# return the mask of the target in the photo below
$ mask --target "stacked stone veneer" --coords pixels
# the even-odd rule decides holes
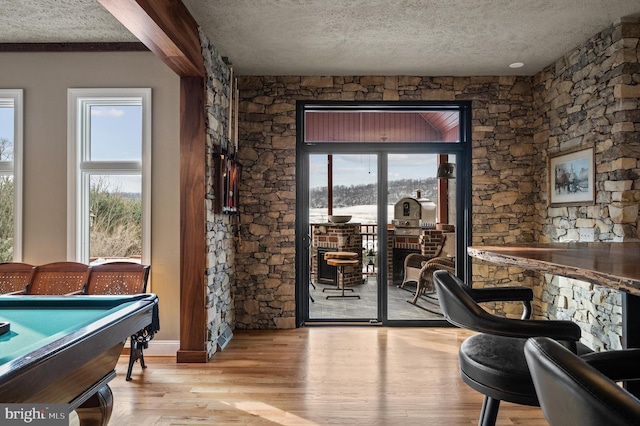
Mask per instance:
[[[598,240],[613,241],[637,237],[639,125],[638,21],[619,23],[597,35],[533,77],[500,76],[464,77],[377,76],[249,76],[239,78],[240,98],[240,142],[239,157],[244,167],[240,206],[243,244],[236,257],[236,323],[238,328],[289,328],[295,326],[294,284],[296,100],[414,100],[472,100],[472,209],[473,245],[570,240],[580,227],[597,227]],[[534,286],[539,299],[535,305],[537,316],[570,317],[581,324],[586,335],[596,333],[591,329],[617,321],[618,299],[598,289],[589,289],[590,299],[598,308],[568,306],[569,301],[581,296],[575,283],[556,284],[556,278],[542,279],[539,273],[474,261],[474,285],[519,284]],[[555,209],[548,208],[547,163],[549,155],[567,149],[591,144],[596,147],[597,205]],[[519,316],[520,306],[508,304],[490,307],[509,316]],[[587,336],[597,348],[603,338]]]
[[[596,190],[596,205],[547,208],[548,195],[545,178],[538,211],[544,226],[540,241],[580,241],[579,228],[594,228],[597,241],[617,242],[638,238],[638,207],[640,199],[640,67],[639,54],[640,24],[637,19],[616,24],[594,36],[581,46],[565,55],[534,77],[534,106],[538,112],[534,138],[540,142],[548,141],[545,154],[549,155],[578,147],[595,146]],[[621,296],[619,292],[591,284],[554,276],[545,276],[537,291],[536,313],[549,318],[570,319],[580,324],[583,330],[583,340],[592,347],[616,349],[621,347]],[[547,177],[542,163],[537,169],[536,175]]]
[[[230,69],[202,32],[200,34],[206,71],[206,148],[206,182],[204,195],[206,214],[206,269],[204,273],[206,285],[206,305],[208,321],[206,325],[208,331],[207,350],[210,358],[219,348],[218,338],[226,325],[233,330],[235,326],[235,314],[232,293],[236,246],[234,238],[235,233],[234,216],[214,213],[214,201],[216,196],[213,179],[214,175],[212,152],[220,153],[223,147],[226,151],[230,144],[227,136],[228,122],[228,101]]]
[[[638,59],[640,25],[637,19],[615,24],[596,35],[536,75],[532,82],[534,121],[533,146],[535,150],[532,171],[536,190],[532,201],[538,216],[532,227],[536,241],[580,241],[580,228],[594,228],[596,241],[615,242],[638,238],[638,206],[640,198],[639,164],[640,154],[640,67]],[[585,343],[596,350],[621,348],[621,292],[592,284],[557,276],[540,274],[516,268],[504,268],[478,262],[474,268],[474,278],[479,281],[489,278],[499,283],[519,283],[535,287],[534,314],[539,317],[572,320],[581,326]],[[596,196],[595,205],[549,207],[547,162],[550,155],[591,146],[595,148]],[[509,316],[520,316],[520,307],[513,305],[491,306]],[[538,224],[543,225],[538,234]]]
[[[312,253],[317,254],[318,248],[326,248],[338,251],[358,253],[360,256],[358,257],[359,263],[354,266],[345,266],[343,269],[343,276],[338,278],[344,286],[353,286],[363,284],[363,258],[362,254],[363,250],[362,239],[359,222],[356,224],[334,224],[312,225],[313,230],[312,245]],[[317,256],[313,256],[312,261],[312,276],[318,269],[318,262],[320,261]]]
[[[534,241],[532,230],[541,230],[539,215],[530,201],[541,190],[532,173],[535,156],[542,158],[541,148],[533,147],[533,125],[531,77],[461,77],[369,76],[338,77],[322,76],[239,77],[240,101],[239,127],[240,137],[239,157],[244,167],[240,206],[242,246],[237,254],[236,307],[236,327],[241,328],[290,328],[295,326],[295,271],[294,234],[295,216],[296,100],[471,100],[473,110],[474,184],[474,242]],[[246,310],[245,303],[256,300],[260,301]]]

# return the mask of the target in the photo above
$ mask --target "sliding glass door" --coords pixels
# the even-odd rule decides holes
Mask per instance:
[[[462,256],[469,238],[469,185],[464,183],[470,178],[470,148],[467,141],[465,104],[426,106],[387,104],[361,104],[346,109],[345,105],[299,102],[298,117],[296,248],[296,295],[298,324],[320,322],[356,322],[397,325],[438,324],[444,322],[430,276],[435,259],[439,269],[448,269],[462,277],[468,269],[467,262]]]

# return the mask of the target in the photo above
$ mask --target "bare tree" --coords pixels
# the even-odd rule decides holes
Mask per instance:
[[[12,176],[0,176],[0,262],[12,261],[13,257],[13,245],[14,223],[13,207],[14,203],[14,184]]]
[[[92,179],[90,208],[93,215],[93,222],[90,235],[90,257],[123,257],[140,256],[142,251],[141,203],[139,199],[128,197],[117,188],[111,187],[108,181],[102,178]]]
[[[13,160],[13,142],[6,138],[0,138],[0,161],[9,161]]]

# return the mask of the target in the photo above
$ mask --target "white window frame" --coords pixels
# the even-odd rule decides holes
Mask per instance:
[[[88,89],[70,88],[68,92],[68,129],[68,141],[67,178],[68,182],[67,247],[67,260],[89,263],[89,216],[83,212],[89,212],[89,177],[91,173],[100,172],[107,174],[141,174],[142,182],[142,264],[150,264],[151,258],[151,132],[152,104],[150,88],[102,88]],[[90,128],[89,123],[91,106],[114,105],[142,105],[142,161],[90,161],[88,145],[90,141]]]
[[[14,228],[13,251],[13,262],[22,262],[23,240],[22,230],[23,216],[23,125],[24,121],[23,110],[23,89],[0,89],[0,106],[6,107],[13,106],[14,110],[14,130],[13,153],[13,161],[0,161],[0,175],[12,175],[14,182]]]

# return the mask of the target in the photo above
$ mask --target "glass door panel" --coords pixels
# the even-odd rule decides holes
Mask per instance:
[[[374,154],[310,154],[309,159],[309,266],[310,275],[309,286],[309,320],[378,320],[377,239],[378,156]],[[336,267],[324,257],[333,252],[351,253],[355,264]]]
[[[437,154],[388,154],[388,195],[387,199],[388,211],[388,275],[386,280],[387,320],[439,320],[443,319],[431,278],[434,268],[455,270],[455,233],[449,223],[455,223],[455,188],[450,188],[449,180],[437,179],[438,163],[444,161],[454,162],[454,157]]]

